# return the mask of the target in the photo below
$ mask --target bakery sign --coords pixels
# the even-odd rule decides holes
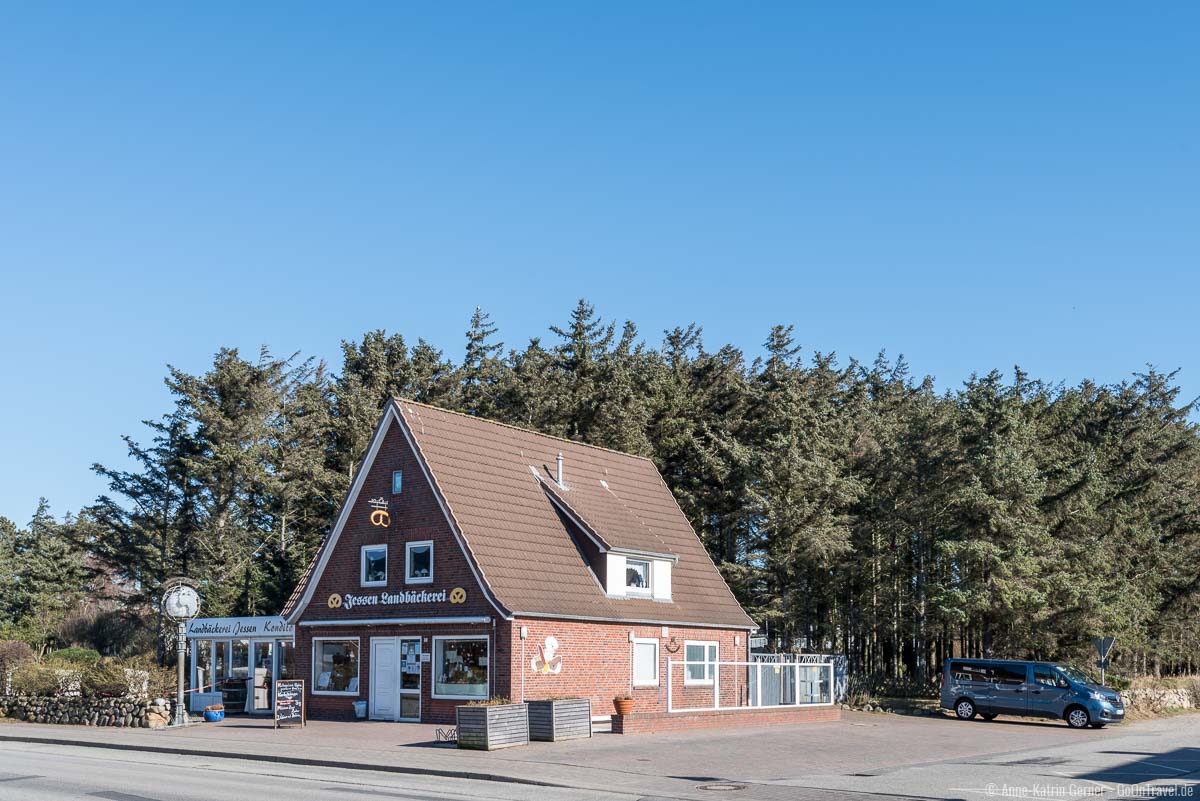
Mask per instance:
[[[241,618],[194,618],[187,623],[187,637],[192,638],[251,637],[274,636],[289,638],[294,636],[294,627],[279,617],[243,617]]]
[[[327,600],[328,608],[336,610],[349,610],[362,607],[374,607],[419,604],[460,604],[466,601],[466,590],[457,587],[452,589],[390,592],[386,591],[375,593],[332,593]]]

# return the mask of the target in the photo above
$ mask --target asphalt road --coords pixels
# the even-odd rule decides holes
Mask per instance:
[[[518,784],[274,764],[267,762],[249,762],[23,743],[0,743],[0,801],[235,801],[251,799],[287,799],[293,801],[447,801],[491,799],[498,801],[592,801],[629,801],[633,796],[582,790],[537,787]]]
[[[1183,798],[1200,800],[1200,714],[1081,732],[1056,723],[1003,720],[990,723],[849,713],[844,721],[820,726],[623,738],[615,736],[471,756],[472,764],[516,776],[551,775],[562,784],[578,782],[589,789],[579,789],[254,761],[12,741],[0,743],[0,801],[55,801],[69,799],[116,801],[236,801],[259,798],[416,801],[420,799],[495,799],[499,801],[634,801],[651,798],[777,801],[899,801],[905,797],[954,800],[1022,799]]]

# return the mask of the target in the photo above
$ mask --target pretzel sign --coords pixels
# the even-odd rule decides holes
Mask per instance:
[[[390,525],[390,515],[388,511],[388,502],[383,496],[378,498],[371,499],[367,502],[373,509],[370,515],[370,521],[373,526],[386,527]]]

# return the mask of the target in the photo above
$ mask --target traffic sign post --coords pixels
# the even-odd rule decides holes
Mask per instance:
[[[1105,672],[1111,663],[1109,656],[1113,645],[1115,641],[1115,637],[1102,637],[1098,638],[1093,638],[1093,644],[1100,658],[1095,664],[1101,670],[1101,684],[1105,685]]]

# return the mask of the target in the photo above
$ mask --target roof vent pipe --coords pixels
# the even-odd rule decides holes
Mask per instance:
[[[561,452],[559,452],[556,459],[557,469],[557,483],[561,488],[563,485],[563,456]]]

